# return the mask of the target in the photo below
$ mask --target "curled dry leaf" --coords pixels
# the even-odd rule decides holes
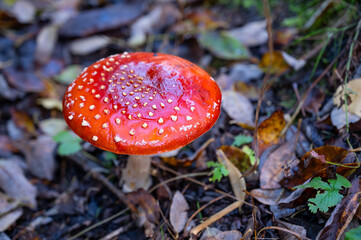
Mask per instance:
[[[302,237],[301,239],[303,240],[308,239],[306,235],[307,235],[307,233],[306,229],[302,226],[297,225],[286,222],[279,220],[276,221],[276,222],[279,227],[287,229],[297,234]],[[281,239],[294,240],[300,239],[298,238],[294,235],[288,232],[283,231],[279,230],[278,233],[280,234],[281,238]]]
[[[241,123],[248,124],[246,125],[253,126],[254,124],[254,110],[253,106],[249,100],[249,99],[244,96],[240,93],[229,90],[227,91],[223,91],[222,94],[222,106],[223,108],[231,118]]]
[[[182,194],[178,191],[176,191],[173,198],[170,209],[170,222],[177,233],[179,233],[183,230],[188,219],[188,212],[189,206],[186,200]]]
[[[347,106],[348,112],[352,114],[354,114],[360,117],[361,117],[361,78],[359,78],[351,81],[347,83],[346,89],[346,93],[348,97]],[[345,110],[345,90],[344,85],[340,85],[342,86],[339,86],[334,95],[333,99],[336,106],[341,107]]]
[[[229,178],[231,183],[232,189],[237,199],[243,202],[245,199],[246,193],[245,195],[246,187],[246,183],[244,178],[242,174],[235,166],[226,156],[222,150],[217,150],[216,152],[219,159],[224,163],[226,167],[229,172]]]
[[[36,208],[36,189],[25,177],[23,171],[16,162],[11,161],[7,160],[0,160],[0,188],[9,196],[24,203],[26,205],[32,208]]]
[[[260,171],[260,187],[263,189],[276,189],[282,186],[278,183],[284,178],[284,171],[285,171],[283,167],[287,165],[287,163],[292,161],[295,157],[294,153],[295,147],[293,142],[286,142],[272,152],[266,160],[262,167]]]
[[[276,111],[268,118],[262,122],[260,123],[258,128],[257,133],[259,144],[259,148],[260,154],[258,155],[261,155],[264,150],[270,146],[278,143],[280,134],[284,127],[285,127],[286,123],[284,119],[283,112],[281,111]]]

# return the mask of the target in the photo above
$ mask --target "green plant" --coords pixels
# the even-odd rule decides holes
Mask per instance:
[[[235,146],[240,147],[241,145],[251,143],[253,141],[253,137],[251,136],[241,135],[237,135],[235,138],[233,144],[232,142],[232,146]]]
[[[327,212],[329,208],[335,206],[340,202],[343,197],[344,196],[338,192],[343,188],[347,188],[351,187],[351,183],[344,177],[336,173],[336,179],[328,179],[328,183],[321,180],[321,178],[317,177],[313,179],[309,182],[305,184],[294,187],[297,189],[304,188],[311,188],[318,189],[316,197],[308,199],[309,203],[308,206],[311,212],[316,213],[318,209],[323,212]]]
[[[254,150],[250,148],[246,145],[242,147],[242,151],[248,155],[249,159],[251,164],[254,165],[256,160],[255,159],[255,154]]]
[[[212,182],[214,182],[218,181],[218,182],[224,177],[228,176],[229,172],[226,168],[224,164],[218,162],[210,161],[208,162],[207,163],[207,167],[212,167],[214,168],[212,172],[212,178],[208,179]]]
[[[81,150],[82,149],[80,144],[82,140],[81,139],[70,132],[68,131],[62,131],[53,137],[53,139],[54,141],[58,143],[59,143],[58,152],[59,155],[70,155],[75,153]]]
[[[359,228],[355,228],[350,230],[345,233],[345,240],[350,240],[359,239],[359,238],[361,235],[361,226],[357,227]]]

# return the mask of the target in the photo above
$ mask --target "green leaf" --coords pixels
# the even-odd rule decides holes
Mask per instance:
[[[206,163],[208,168],[213,167],[218,167],[220,164],[216,162],[212,161],[209,161]]]
[[[212,172],[212,178],[210,178],[210,181],[213,182],[217,181],[219,182],[224,176],[228,176],[229,172],[223,164],[216,162],[212,161],[208,161],[210,162],[207,162],[207,167],[212,167],[214,168]]]
[[[58,154],[64,156],[73,154],[81,150],[82,148],[79,142],[74,142],[74,141],[72,142],[64,142],[60,144],[58,150]]]
[[[236,146],[238,147],[244,144],[247,144],[252,142],[253,141],[253,137],[251,136],[241,135],[237,135],[235,138],[233,143],[232,146]]]
[[[326,190],[332,190],[332,189],[329,184],[323,181],[322,181],[320,177],[315,177],[308,183],[301,185],[293,187],[297,189],[300,188],[310,188]]]
[[[359,239],[361,235],[361,226],[357,227],[359,228],[355,228],[350,230],[345,233],[345,237],[344,240],[352,240]]]
[[[325,191],[322,193],[321,194],[319,190],[315,198],[313,198],[309,199],[309,204],[310,210],[314,213],[316,213],[318,208],[321,212],[326,212],[328,211],[330,207],[336,206],[341,200],[343,197],[343,195],[339,193],[338,194],[338,190],[334,190],[330,191]],[[310,204],[314,206],[311,208]]]
[[[342,176],[343,175],[336,174],[337,179],[332,179],[328,180],[332,188],[340,190],[342,189],[342,187],[348,188],[351,187],[351,183],[347,180],[348,179]]]
[[[203,47],[207,49],[218,58],[229,60],[233,60],[248,59],[250,56],[248,49],[241,43],[237,40],[230,36],[225,32],[207,32],[199,35],[198,40],[200,44]]]
[[[81,66],[77,65],[70,65],[65,69],[55,78],[58,82],[63,83],[68,85],[68,84],[72,83],[75,78],[80,74],[82,70]]]
[[[67,142],[81,142],[81,139],[68,131],[65,130],[60,132],[53,137],[53,140],[58,143]]]

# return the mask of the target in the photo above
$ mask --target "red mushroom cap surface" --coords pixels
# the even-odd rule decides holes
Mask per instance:
[[[63,112],[65,120],[71,129],[83,139],[102,149],[120,154],[154,154],[174,150],[191,142],[210,129],[216,121],[220,113],[221,93],[217,84],[203,69],[184,59],[170,55],[158,53],[145,53],[141,52],[131,53],[125,53],[108,57],[100,60],[83,71],[68,88],[63,99]]]

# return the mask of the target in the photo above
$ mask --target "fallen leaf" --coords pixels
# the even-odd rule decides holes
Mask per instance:
[[[55,150],[57,145],[52,139],[52,137],[43,135],[34,140],[30,140],[22,150],[25,154],[26,159],[30,172],[35,176],[43,179],[52,180],[54,176],[54,172],[56,167],[55,154]]]
[[[47,63],[50,59],[54,50],[58,37],[58,26],[54,25],[49,25],[42,28],[37,36],[36,40],[36,44],[35,59],[38,63],[43,64]]]
[[[129,38],[128,43],[131,47],[138,47],[142,45],[146,42],[146,38],[147,34],[153,34],[161,30],[166,28],[174,23],[181,18],[181,14],[178,8],[177,8],[172,4],[162,4],[155,7],[147,14],[136,20],[134,24],[131,27],[131,33]]]
[[[258,200],[260,202],[266,205],[277,205],[278,201],[279,200],[281,196],[280,196],[284,190],[280,188],[278,189],[269,189],[271,190],[265,189],[253,189],[251,192],[251,196]]]
[[[25,177],[23,171],[16,162],[5,160],[0,160],[0,188],[3,189],[6,194],[11,197],[22,202],[31,208],[35,209],[37,204],[36,201],[36,189]]]
[[[14,86],[15,88],[24,92],[31,92],[35,93],[40,92],[44,89],[44,83],[36,76],[34,72],[30,70],[18,69],[14,67],[3,68],[2,70],[6,79],[10,85]]]
[[[233,65],[230,71],[229,77],[230,77],[232,81],[241,81],[247,83],[251,81],[252,80],[259,79],[262,77],[263,73],[262,71],[257,65],[253,64],[238,63],[234,65]]]
[[[202,47],[208,50],[217,57],[221,59],[230,60],[236,60],[247,59],[251,56],[247,48],[235,39],[227,34],[226,32],[207,32],[199,35],[198,37],[198,41]]]
[[[226,32],[230,35],[230,36],[242,43],[244,46],[248,47],[252,47],[261,45],[266,43],[268,39],[268,34],[266,28],[266,20],[262,20],[260,21],[250,22],[239,28],[232,29]]]
[[[223,151],[226,156],[238,170],[242,172],[246,172],[248,170],[252,167],[252,165],[250,161],[249,155],[248,155],[241,149],[237,147],[224,145],[219,148]]]
[[[23,213],[23,210],[20,208],[1,216],[0,217],[0,232],[1,232],[5,231],[21,217]]]
[[[12,7],[11,11],[12,13],[20,23],[27,24],[33,22],[35,19],[36,9],[32,2],[31,1],[19,0],[17,1],[16,1]]]
[[[58,99],[54,98],[38,98],[36,101],[37,104],[48,110],[53,110],[53,109],[57,110],[62,111],[63,107],[62,106],[62,101]]]
[[[176,232],[178,233],[182,232],[188,219],[188,214],[189,206],[186,200],[182,194],[177,190],[173,198],[170,209],[170,213],[169,218],[170,218],[170,222]]]
[[[281,53],[285,62],[295,70],[297,71],[301,69],[306,63],[307,62],[303,59],[298,60],[298,59],[295,58],[287,53],[283,51]]]
[[[0,74],[0,97],[5,99],[10,100],[12,101],[18,99],[16,98],[21,98],[25,96],[25,93],[16,89],[15,89],[10,86],[9,85],[2,74]]]
[[[340,147],[326,145],[318,148],[313,149],[308,152],[303,156],[298,164],[294,167],[290,169],[290,174],[282,179],[281,184],[286,187],[289,188],[302,184],[312,177],[319,176],[323,177],[327,177],[326,168],[333,165],[331,165],[318,158],[314,158],[314,152],[321,156],[324,156],[324,159],[329,162],[339,163],[342,162],[349,152],[345,149]],[[343,167],[338,167],[336,172],[343,171],[345,168],[349,175],[354,169]]]
[[[274,44],[283,45],[288,45],[294,38],[297,33],[297,29],[293,28],[286,28],[284,29],[280,29],[275,31],[274,38]]]
[[[82,72],[82,67],[78,65],[71,65],[67,67],[54,79],[57,80],[59,82],[67,85],[73,82],[76,77]]]
[[[106,47],[111,43],[111,38],[107,36],[103,35],[93,35],[95,36],[91,36],[84,38],[73,40],[68,46],[69,49],[72,54],[76,55],[80,55],[82,56],[90,54]]]
[[[12,143],[11,139],[6,135],[0,135],[0,158],[3,157],[9,157],[11,156],[13,152],[18,152],[18,150]]]
[[[229,90],[227,91],[223,91],[222,94],[222,106],[223,108],[231,118],[239,122],[252,126],[254,125],[254,110],[253,106],[249,100],[249,99],[242,95],[242,94]]]
[[[248,84],[240,81],[238,81],[234,83],[234,89],[235,91],[240,93],[245,96],[251,100],[256,100],[258,99],[260,95],[261,89],[256,86],[252,84]]]
[[[242,238],[242,233],[236,230],[225,231],[223,232],[215,228],[207,228],[205,232],[203,233],[201,239],[199,240],[238,240]]]
[[[310,113],[314,113],[318,114],[320,107],[321,107],[325,97],[325,95],[321,89],[316,87],[314,87],[309,94],[306,99],[303,105],[304,109]]]
[[[48,136],[54,137],[56,135],[60,132],[66,130],[67,126],[66,122],[61,118],[48,118],[50,119],[46,119],[39,122],[39,126],[43,133],[47,135]]]
[[[104,31],[115,29],[119,29],[120,27],[125,25],[137,18],[141,14],[143,9],[140,1],[132,1],[130,2],[122,2],[118,4],[113,4],[103,8],[99,9],[87,10],[82,12],[68,20],[61,28],[59,32],[61,36],[66,37],[81,37]]]
[[[26,113],[22,111],[12,110],[11,113],[12,118],[14,121],[15,125],[19,128],[20,128],[33,135],[35,135],[36,132],[34,123],[30,116]]]
[[[274,112],[271,116],[259,124],[257,131],[258,138],[259,144],[259,151],[260,151],[259,155],[262,155],[262,152],[267,148],[272,145],[278,144],[279,140],[280,134],[284,127],[285,127],[286,123],[284,119],[283,112],[279,110],[279,111]]]
[[[9,197],[0,192],[0,218],[5,214],[14,210],[18,207],[20,202],[18,201],[9,201]]]
[[[346,126],[346,115],[345,111],[341,108],[335,107],[331,112],[331,114],[330,115],[332,124],[339,129],[339,130],[345,126]],[[360,116],[354,114],[348,113],[347,119],[348,121],[348,123],[355,123],[359,121],[361,119]]]
[[[263,165],[260,171],[260,187],[263,189],[276,189],[281,187],[280,182],[284,177],[284,171],[283,167],[287,165],[287,163],[292,161],[295,157],[294,153],[295,149],[295,145],[294,142],[285,142],[270,154]]]
[[[259,64],[259,66],[263,71],[268,72],[274,74],[281,74],[287,70],[288,70],[290,66],[288,64],[284,58],[282,52],[276,51],[275,51],[271,54],[272,53],[268,52],[263,55]]]
[[[347,83],[346,90],[346,91],[348,98],[347,105],[347,109],[349,113],[354,114],[360,117],[361,117],[361,78],[359,78],[351,81]],[[345,109],[345,92],[344,85],[340,85],[342,86],[339,86],[335,93],[333,97],[334,104],[339,107],[343,106],[342,107],[344,111]]]
[[[278,220],[276,220],[277,226],[283,228],[287,229],[293,232],[298,234],[302,237],[301,239],[308,239],[307,236],[307,232],[305,228],[305,227],[289,223],[284,221]],[[282,231],[283,230],[278,230],[278,232],[280,235],[281,239],[294,240],[300,239],[288,232]]]
[[[140,208],[145,212],[147,220],[151,223],[156,224],[159,222],[160,210],[156,200],[152,195],[143,189],[138,189],[137,191],[129,193],[126,195],[129,208],[135,213],[139,212],[138,211],[138,208]]]
[[[217,157],[224,163],[229,173],[229,178],[231,183],[232,189],[237,199],[243,202],[244,201],[246,196],[245,191],[247,190],[246,187],[246,183],[244,178],[242,174],[225,155],[222,150],[217,150],[216,153],[217,153]],[[242,204],[240,207],[241,208]]]

